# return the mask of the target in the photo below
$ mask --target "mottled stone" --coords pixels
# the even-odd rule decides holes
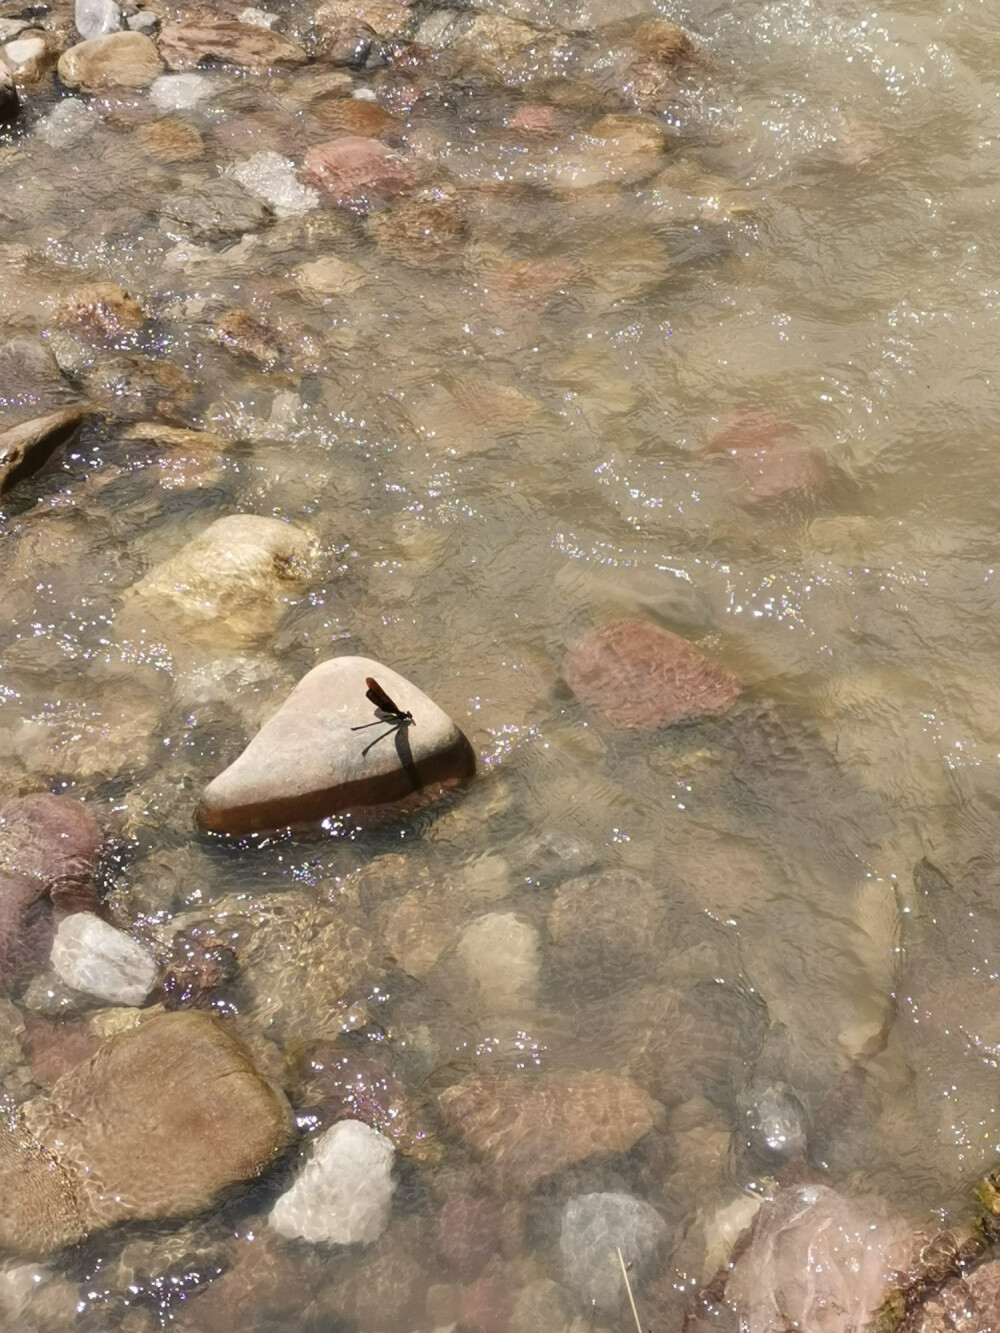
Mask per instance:
[[[453,784],[473,775],[476,759],[467,738],[442,710],[403,676],[370,658],[340,657],[319,664],[302,679],[275,715],[261,729],[237,760],[209,784],[198,815],[202,826],[216,832],[239,834],[308,823],[336,813],[396,803],[422,790]],[[398,719],[376,707],[366,696],[366,679],[374,677],[400,708],[412,712],[412,720]]]
[[[592,1156],[625,1153],[653,1128],[663,1124],[663,1108],[630,1080],[603,1071],[509,1076],[473,1076],[441,1093],[437,1101],[445,1123],[488,1168],[501,1189],[522,1193],[529,1192],[545,1177]]]
[[[141,326],[145,317],[141,304],[123,288],[111,283],[96,283],[74,290],[62,303],[59,310],[60,322],[76,326],[88,334],[98,336],[111,342],[119,341],[127,335],[135,333]]]
[[[644,621],[618,619],[591,631],[568,652],[564,667],[565,680],[582,702],[597,709],[613,726],[633,728],[655,728],[728,708],[740,696],[739,680],[725,668],[715,664],[685,639]]]
[[[164,25],[159,35],[158,44],[163,59],[172,70],[188,70],[209,58],[239,67],[262,72],[272,68],[288,68],[303,64],[307,61],[306,52],[298,44],[267,29],[226,19],[205,17],[185,23]]]
[[[899,1328],[898,1333],[989,1333],[1000,1327],[1000,1261],[993,1257],[966,1274],[952,1278],[927,1296],[923,1302],[909,1314]]]
[[[73,437],[86,417],[87,409],[81,405],[59,410],[0,430],[0,494],[5,494],[18,482],[32,475],[40,469],[58,447]]]
[[[456,205],[449,202],[414,200],[404,200],[388,208],[372,215],[368,222],[369,231],[382,250],[405,264],[419,268],[440,267],[454,261],[460,256],[466,231],[465,219]]]
[[[73,46],[63,53],[58,62],[59,77],[68,87],[79,88],[85,92],[98,92],[111,88],[146,88],[162,72],[163,64],[153,42],[145,35],[135,32],[114,32]]]
[[[140,128],[137,133],[137,137],[145,152],[163,162],[172,163],[196,160],[204,154],[204,140],[195,126],[177,117],[165,117]]]

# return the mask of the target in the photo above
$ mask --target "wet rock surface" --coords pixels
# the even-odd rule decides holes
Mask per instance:
[[[86,409],[79,407],[70,407],[0,430],[0,494],[7,492],[20,481],[30,476],[45,464],[54,452],[73,437],[85,419]]]
[[[476,762],[467,739],[436,704],[398,673],[369,658],[343,657],[330,660],[311,670],[237,760],[206,788],[199,817],[203,826],[216,832],[245,833],[304,823],[360,807],[388,805],[429,788],[452,784],[471,776]],[[386,712],[366,698],[368,678],[376,679],[400,709],[413,713],[411,722]],[[324,737],[323,748],[316,747],[317,735]]]
[[[506,1191],[527,1192],[548,1175],[595,1155],[624,1153],[663,1120],[662,1107],[628,1079],[599,1073],[584,1073],[526,1077],[475,1077],[445,1090],[437,1101],[446,1124],[489,1169],[490,1177]]]
[[[145,88],[162,72],[163,64],[154,45],[148,37],[138,32],[112,32],[70,48],[58,59],[59,78],[69,87],[92,93],[114,88]]]
[[[199,1013],[156,1016],[102,1045],[93,1058],[59,1078],[48,1097],[26,1103],[0,1136],[6,1206],[2,1234],[3,1246],[20,1251],[48,1252],[121,1220],[177,1217],[202,1211],[227,1190],[267,1169],[292,1138],[291,1114],[283,1096],[259,1077],[241,1046],[213,1019]]]
[[[711,661],[685,639],[644,621],[615,620],[591,632],[570,649],[563,667],[567,683],[581,701],[596,709],[614,726],[651,728],[668,725],[728,708],[740,695],[740,685],[733,673]]]

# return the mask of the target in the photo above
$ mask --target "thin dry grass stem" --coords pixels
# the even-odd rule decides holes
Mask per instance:
[[[637,1333],[643,1333],[642,1327],[635,1302],[627,1269],[622,1252],[621,1247],[616,1247],[618,1257],[631,1309],[635,1323]]]

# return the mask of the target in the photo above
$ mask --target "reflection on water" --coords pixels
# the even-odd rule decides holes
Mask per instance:
[[[1000,111],[995,25],[974,6],[767,3],[750,12],[700,2],[662,11],[694,36],[669,51],[653,5],[511,3],[475,10],[336,4],[322,22],[299,4],[271,6],[281,31],[328,56],[338,40],[369,43],[353,66],[315,61],[274,77],[215,65],[144,88],[74,95],[48,80],[28,86],[22,123],[0,140],[0,427],[85,398],[96,413],[68,451],[4,499],[0,525],[0,795],[47,789],[87,800],[108,832],[107,915],[164,954],[175,937],[173,995],[197,996],[206,975],[259,1065],[287,1090],[304,1135],[353,1114],[388,1133],[398,1149],[391,1224],[370,1249],[332,1249],[279,1238],[264,1221],[294,1162],[196,1221],[112,1232],[30,1271],[18,1261],[0,1279],[0,1308],[30,1328],[158,1328],[538,1328],[627,1327],[628,1311],[564,1249],[598,1194],[628,1195],[657,1209],[667,1240],[635,1241],[635,1291],[650,1328],[678,1329],[687,1297],[725,1258],[725,1220],[787,1156],[874,1192],[915,1221],[966,1215],[973,1181],[997,1162],[997,721],[993,350],[997,341],[998,243],[990,212]],[[399,822],[228,846],[193,832],[197,798],[311,666],[340,651],[374,656],[416,680],[468,732],[482,763],[470,790]],[[686,637],[744,684],[731,711],[671,728],[617,730],[570,692],[561,673],[568,650],[597,624],[636,616]],[[140,581],[219,518],[237,512],[296,522],[311,538],[309,562],[196,625],[145,613]],[[516,1121],[520,1101],[582,1138],[600,1108],[538,1093],[540,1075],[611,1079],[644,1132],[588,1157],[540,1139],[550,1160],[483,1165],[480,1089]],[[48,1009],[37,980],[14,991],[4,1093],[23,1102],[88,1053],[89,1011]],[[619,1201],[615,1226],[643,1226]]]

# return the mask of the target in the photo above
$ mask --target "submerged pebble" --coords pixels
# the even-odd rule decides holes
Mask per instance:
[[[625,1293],[621,1262],[626,1263],[631,1281],[637,1284],[648,1274],[668,1233],[667,1226],[659,1212],[649,1204],[628,1194],[611,1192],[579,1195],[567,1201],[562,1212],[559,1246],[566,1285],[588,1305],[605,1312],[614,1312],[620,1307]]]
[[[270,1225],[285,1237],[344,1245],[375,1242],[387,1228],[395,1184],[392,1178],[394,1147],[384,1136],[357,1120],[342,1120],[320,1136],[313,1145],[311,1156],[290,1189],[280,1196],[269,1215]]]
[[[66,917],[60,924],[53,943],[51,960],[54,971],[64,983],[84,993],[112,1004],[141,1005],[152,989],[157,973],[157,963],[151,953],[130,936],[108,924],[92,913],[78,912]]]

